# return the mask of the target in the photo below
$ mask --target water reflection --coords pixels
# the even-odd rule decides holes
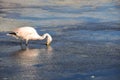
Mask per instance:
[[[53,50],[51,46],[48,46],[50,47],[40,49],[36,49],[35,47],[35,49],[31,48],[27,48],[29,47],[23,49],[22,47],[20,50],[13,52],[12,56],[18,59],[20,61],[17,61],[21,64],[24,64],[25,62],[25,65],[35,65],[33,64],[38,63],[39,59],[39,57],[44,55],[45,56],[50,57],[52,54],[52,50]]]
[[[10,77],[9,78],[13,80],[19,79],[20,80],[26,79],[27,78],[29,80],[35,80],[33,79],[37,78],[39,72],[43,73],[37,69],[34,65],[38,65],[38,63],[41,67],[45,66],[45,61],[47,61],[51,59],[53,52],[53,48],[50,46],[46,48],[36,49],[37,48],[32,49],[34,48],[28,48],[28,47],[24,49],[22,49],[12,52],[10,59],[10,63],[13,62],[12,64],[16,66],[13,66],[13,67],[18,69],[13,71],[18,71],[13,73],[16,73]],[[41,78],[40,76],[39,78]]]

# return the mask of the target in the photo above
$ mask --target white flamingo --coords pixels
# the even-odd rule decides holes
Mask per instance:
[[[46,45],[48,46],[48,44],[49,46],[52,41],[52,38],[50,34],[46,33],[41,36],[38,34],[36,30],[32,27],[21,27],[19,28],[18,28],[7,34],[8,35],[15,37],[16,39],[20,39],[21,41],[24,40],[26,41],[26,47],[28,45],[28,41],[31,40],[40,40],[47,39]]]

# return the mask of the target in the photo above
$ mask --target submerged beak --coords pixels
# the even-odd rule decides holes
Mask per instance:
[[[49,46],[50,46],[50,45],[52,41],[52,39],[51,35],[50,35],[46,33],[47,37],[47,40],[46,45]]]
[[[48,42],[47,41],[46,46],[50,46],[50,42]]]

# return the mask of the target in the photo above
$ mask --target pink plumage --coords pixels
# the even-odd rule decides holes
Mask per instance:
[[[31,40],[40,40],[47,39],[46,45],[50,45],[51,41],[52,43],[52,38],[50,34],[46,33],[43,35],[42,36],[38,34],[36,30],[34,29],[36,28],[30,27],[22,27],[18,28],[7,34],[8,35],[15,37],[17,39],[25,40],[26,41],[26,45],[28,45],[28,41]]]

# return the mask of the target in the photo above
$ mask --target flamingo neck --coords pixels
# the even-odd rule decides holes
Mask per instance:
[[[40,40],[47,39],[46,45],[48,45],[52,42],[52,38],[50,34],[46,33],[39,37]]]

